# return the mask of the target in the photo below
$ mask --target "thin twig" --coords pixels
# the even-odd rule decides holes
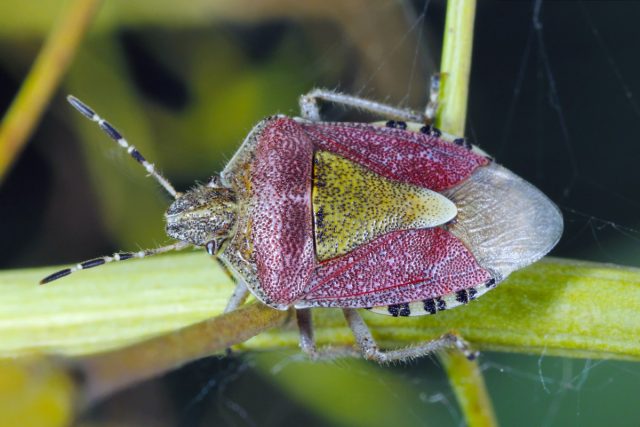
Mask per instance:
[[[81,372],[84,404],[89,404],[128,386],[177,368],[187,363],[222,351],[246,340],[268,329],[283,325],[287,320],[289,312],[272,309],[261,303],[257,302],[243,306],[236,310],[154,338],[135,345],[81,359],[75,369]]]
[[[444,131],[453,135],[464,136],[465,132],[466,114],[468,101],[469,79],[471,65],[473,41],[473,33],[476,5],[476,0],[449,0],[448,3],[440,71],[440,84],[439,107],[437,113],[436,125]]]
[[[443,351],[438,354],[439,361],[443,364],[451,385],[466,421],[467,425],[475,427],[488,427],[497,426],[497,422],[495,416],[491,400],[487,391],[483,375],[477,361],[469,361],[460,351]]]
[[[439,108],[437,113],[436,124],[445,132],[455,135],[464,135],[466,116],[470,69],[472,56],[473,32],[476,4],[475,0],[448,0],[440,75],[441,81]],[[497,426],[491,401],[480,369],[477,361],[469,361],[457,350],[438,352],[439,358],[445,367],[451,385],[468,425],[473,426]]]
[[[66,70],[74,56],[78,46],[98,10],[101,0],[73,0],[67,4],[58,21],[47,38],[45,43],[22,86],[0,125],[0,183],[5,178],[8,172],[33,132],[43,112]]]

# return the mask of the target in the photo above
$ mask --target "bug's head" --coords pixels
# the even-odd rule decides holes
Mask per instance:
[[[205,247],[209,254],[214,255],[219,251],[223,243],[231,233],[235,223],[237,214],[236,199],[233,191],[222,184],[219,176],[213,177],[208,184],[199,186],[184,194],[178,193],[170,182],[132,145],[108,122],[95,113],[91,108],[75,97],[67,96],[69,103],[83,115],[100,126],[103,131],[145,169],[175,200],[165,214],[167,235],[179,241],[166,246],[134,252],[121,252],[85,261],[53,273],[41,280],[41,284],[48,283],[66,276],[77,271],[92,268],[116,261],[122,261],[134,258],[142,258],[170,251],[183,249],[192,245]]]
[[[193,245],[205,247],[212,256],[219,250],[222,244],[229,236],[235,224],[237,213],[237,206],[235,194],[232,190],[221,185],[218,179],[214,178],[206,185],[201,185],[196,187],[177,198],[170,206],[165,214],[167,234],[172,238],[189,243]]]

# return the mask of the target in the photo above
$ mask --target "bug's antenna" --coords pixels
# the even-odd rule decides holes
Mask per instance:
[[[142,250],[134,253],[129,252],[121,253],[116,253],[111,256],[106,256],[89,260],[79,263],[75,266],[60,270],[46,277],[40,281],[41,285],[54,281],[77,271],[95,267],[108,263],[127,260],[133,258],[143,258],[170,251],[175,250],[181,250],[191,245],[185,242],[180,241],[173,244],[153,249]]]
[[[128,152],[137,162],[141,164],[150,175],[174,198],[178,198],[180,195],[166,178],[156,171],[154,165],[148,162],[134,146],[129,144],[126,140],[111,124],[100,117],[88,106],[74,96],[70,95],[67,98],[68,102],[77,110],[86,117],[95,122],[97,122],[101,129],[112,139]]]

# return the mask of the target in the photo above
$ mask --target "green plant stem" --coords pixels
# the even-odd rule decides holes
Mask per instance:
[[[440,70],[440,84],[439,105],[436,117],[436,126],[450,134],[464,136],[465,130],[467,104],[472,55],[474,22],[475,18],[476,0],[449,0],[447,4],[447,14],[445,24],[445,28]]]
[[[226,275],[203,253],[180,254],[176,253],[141,260],[129,261],[77,273],[60,281],[39,287],[38,281],[55,268],[0,271],[0,357],[26,356],[35,354],[86,355],[117,349],[203,321],[221,313],[233,287]],[[456,330],[478,349],[573,357],[610,358],[640,361],[640,341],[628,338],[640,335],[640,269],[605,264],[548,258],[514,273],[494,290],[466,307],[429,316],[401,319],[362,312],[382,347],[405,345],[434,338],[451,329]],[[325,309],[315,311],[314,319],[319,345],[352,345],[353,338],[339,310]],[[270,330],[245,342],[237,348],[251,350],[297,348],[297,331],[293,328]]]
[[[89,403],[102,398],[116,391],[136,383],[177,368],[191,361],[215,354],[242,342],[268,329],[283,325],[287,319],[289,312],[275,310],[255,301],[231,312],[189,326],[170,334],[165,334],[126,348],[99,354],[82,359],[76,369],[80,368],[83,373],[83,398]]]
[[[485,382],[480,367],[476,361],[469,361],[460,351],[443,351],[438,353],[438,358],[444,367],[459,404],[467,422],[467,425],[477,427],[485,427],[496,426],[497,424],[490,397],[486,389]]]
[[[476,0],[448,0],[440,74],[440,82],[439,105],[436,117],[436,125],[446,132],[455,135],[464,135],[465,128],[470,69],[472,57],[473,33],[476,5]],[[469,361],[457,350],[453,349],[439,352],[438,357],[445,367],[449,380],[468,425],[473,426],[497,426],[490,397],[477,361]]]
[[[12,165],[33,132],[45,108],[63,76],[100,5],[101,0],[74,0],[68,2],[58,21],[47,38],[44,45],[13,103],[0,124],[0,182],[4,179]]]
[[[142,366],[139,378],[157,375],[175,366],[220,350],[235,342],[242,342],[234,348],[241,350],[267,350],[298,347],[298,334],[294,327],[267,330],[242,343],[249,335],[284,322],[287,314],[258,305],[248,307],[256,316],[247,321],[244,311],[207,321],[221,313],[233,288],[225,273],[201,253],[167,255],[116,264],[75,274],[62,281],[38,287],[37,281],[53,269],[32,269],[0,272],[0,358],[48,354],[91,356],[79,364],[96,383],[120,369]],[[437,315],[404,319],[362,313],[382,348],[402,346],[435,338],[453,329],[469,340],[475,349],[580,357],[640,360],[640,341],[628,338],[640,335],[640,270],[603,264],[554,259],[546,259],[513,274],[495,290],[461,310],[446,311]],[[353,337],[339,310],[323,309],[314,313],[318,345],[353,346]],[[90,396],[100,396],[136,380],[114,373],[110,383],[90,387]],[[468,390],[474,382],[465,384],[467,391],[459,395],[463,406],[487,408],[477,392]],[[456,369],[451,381],[461,381],[470,378],[463,370]],[[114,351],[106,357],[104,351]]]
[[[30,356],[35,354],[86,355],[122,348],[158,335],[169,333],[220,314],[233,288],[227,276],[203,253],[165,255],[142,260],[130,261],[81,272],[45,286],[37,286],[38,280],[52,272],[52,268],[0,271],[0,357]],[[402,319],[368,313],[362,313],[383,347],[405,345],[434,338],[451,329],[458,331],[478,349],[563,356],[640,360],[640,341],[628,338],[640,335],[640,269],[553,258],[545,259],[514,273],[486,296],[470,304],[463,310],[449,310],[437,315]],[[339,309],[316,310],[314,318],[319,344],[352,345],[353,339]],[[263,350],[297,347],[297,330],[287,328],[265,332],[241,345],[242,349]]]

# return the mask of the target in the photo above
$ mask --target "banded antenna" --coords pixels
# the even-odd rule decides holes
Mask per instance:
[[[97,123],[100,127],[109,137],[130,154],[132,158],[142,165],[145,169],[175,200],[181,196],[167,179],[155,170],[155,166],[146,160],[142,154],[132,145],[108,122],[100,117],[88,106],[74,96],[69,95],[67,99],[70,104],[84,116]],[[180,250],[192,245],[185,242],[177,242],[173,244],[153,249],[142,250],[137,252],[132,252],[116,253],[111,256],[106,256],[85,261],[78,264],[72,267],[60,270],[46,277],[40,281],[40,284],[45,284],[66,276],[77,271],[95,267],[108,263],[127,260],[133,258],[142,258],[174,250]]]
[[[157,248],[144,250],[132,253],[128,252],[120,253],[116,253],[111,256],[106,256],[89,260],[76,264],[75,266],[63,269],[51,274],[40,281],[41,285],[54,281],[78,271],[99,266],[108,263],[127,260],[133,258],[143,258],[170,251],[183,249],[192,246],[188,243],[180,241],[173,244]]]
[[[155,170],[155,166],[147,161],[142,155],[134,146],[129,144],[125,138],[108,122],[100,117],[88,106],[74,96],[70,95],[66,98],[70,104],[84,116],[97,123],[104,132],[121,147],[127,151],[137,162],[141,164],[150,175],[174,198],[178,198],[179,194],[165,177]]]

